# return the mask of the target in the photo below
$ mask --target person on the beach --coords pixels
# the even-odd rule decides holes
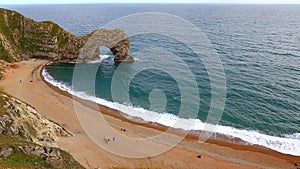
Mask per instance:
[[[105,137],[107,136],[104,136],[104,140],[106,144],[108,141],[109,140]]]

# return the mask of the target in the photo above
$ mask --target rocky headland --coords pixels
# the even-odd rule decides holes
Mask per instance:
[[[115,62],[133,61],[133,58],[129,55],[130,43],[130,39],[121,29],[107,30],[104,29],[96,30],[89,34],[82,36],[76,36],[60,27],[58,24],[50,21],[37,22],[32,19],[28,18],[17,12],[0,8],[0,59],[4,60],[8,62],[20,61],[24,59],[32,58],[45,59],[53,61],[76,62],[98,60],[100,53],[100,46],[107,46],[115,56]],[[91,41],[99,46],[92,46],[94,47],[91,51],[89,42],[89,46],[85,46],[91,37],[96,41]],[[88,55],[86,54],[81,54],[84,49],[89,49]]]

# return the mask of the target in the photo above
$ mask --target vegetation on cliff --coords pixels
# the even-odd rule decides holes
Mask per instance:
[[[0,102],[2,110],[0,114],[0,133],[4,135],[23,138],[25,140],[33,142],[40,145],[56,147],[55,140],[56,142],[57,137],[66,137],[72,135],[63,128],[57,124],[48,120],[37,112],[34,108],[27,104],[17,99],[6,94],[0,93]]]
[[[88,55],[80,60],[79,61],[95,60],[99,59],[100,51],[99,46],[108,46],[115,56],[115,62],[133,61],[133,58],[129,55],[130,43],[130,39],[121,29],[109,30],[97,30],[84,36],[76,36],[68,32],[55,23],[50,21],[37,22],[32,19],[27,18],[18,12],[0,8],[0,59],[9,62],[20,61],[29,58],[35,58],[46,59],[54,61],[76,61],[84,46],[91,37],[97,37],[97,41],[88,41],[93,43],[94,48],[88,52]]]
[[[34,108],[19,100],[10,96],[2,91],[0,91],[0,168],[20,168],[18,167],[27,168],[83,168],[79,163],[74,160],[70,154],[56,147],[55,141],[58,136],[69,136],[70,134],[60,126],[48,120],[36,112]]]
[[[85,35],[87,36],[78,37],[68,32],[55,23],[50,21],[36,22],[33,20],[24,16],[17,12],[5,9],[0,9],[0,59],[4,60],[8,62],[19,61],[30,57],[33,58],[42,58],[52,60],[64,60],[69,61],[76,59],[81,49],[84,45],[86,41],[92,34]]]
[[[2,135],[0,135],[0,168],[42,168],[40,169],[47,168],[71,168],[82,169],[84,168],[79,163],[74,160],[70,154],[64,151],[57,148],[51,147],[46,147],[35,144],[31,142],[25,141],[19,138],[14,138]]]

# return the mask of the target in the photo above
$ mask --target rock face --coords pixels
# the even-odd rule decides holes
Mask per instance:
[[[58,148],[55,142],[58,137],[64,137],[72,135],[59,125],[52,122],[39,114],[34,108],[19,100],[6,94],[0,90],[0,162],[0,168],[16,168],[11,164],[17,164],[21,166],[25,165],[28,168],[76,168],[80,169],[84,168],[68,153]]]
[[[60,137],[70,136],[72,135],[59,125],[54,123],[37,113],[35,109],[23,102],[0,91],[0,164],[0,168],[11,168],[10,165],[12,162],[17,164],[21,162],[22,166],[24,164],[30,168],[54,168],[84,168],[77,162],[76,162],[70,154],[58,148],[55,142],[59,136]],[[27,160],[29,159],[35,159],[33,160]]]
[[[9,166],[12,164],[19,164],[19,167],[32,168],[58,168],[56,169],[65,168],[71,168],[82,169],[85,167],[81,166],[77,161],[76,162],[70,154],[58,148],[42,146],[38,145],[18,139],[14,139],[7,137],[0,136],[3,142],[0,146],[0,168],[15,168],[15,165]]]
[[[13,152],[13,149],[10,147],[3,147],[0,151],[0,157],[2,157],[6,158],[10,156]]]
[[[64,137],[72,135],[60,126],[50,121],[44,117],[37,113],[35,109],[19,100],[12,97],[6,95],[0,92],[1,104],[2,110],[0,116],[0,134],[5,135],[12,137],[20,137],[28,141],[44,146],[50,146],[55,147],[57,146],[55,142],[57,139],[57,137]]]
[[[109,31],[110,30],[97,30],[90,34],[78,37],[68,32],[56,24],[50,21],[36,22],[33,20],[24,16],[17,12],[0,8],[0,58],[8,62],[19,61],[28,58],[39,58],[57,61],[76,61],[76,60],[86,43],[90,37],[97,37],[99,36],[97,44],[101,44],[96,48],[93,48],[93,50],[89,51],[89,55],[84,55],[79,61],[95,60],[99,59],[100,52],[99,46],[104,46],[108,47],[116,57],[115,60],[117,62],[126,61],[130,59],[133,60],[129,55],[130,41],[126,34],[122,30],[118,29]]]
[[[100,29],[93,32],[92,35],[85,44],[80,53],[80,55],[78,58],[84,61],[92,59],[93,58],[89,58],[94,55],[99,50],[99,46],[105,46],[109,48],[115,57],[114,60],[116,62],[131,62],[135,60],[130,56],[129,52],[130,46],[130,41],[129,37],[125,34],[123,30],[119,29],[110,30],[104,29]]]

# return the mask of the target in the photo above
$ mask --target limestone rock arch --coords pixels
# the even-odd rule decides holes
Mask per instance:
[[[81,50],[78,59],[78,61],[84,61],[82,62],[88,61],[95,60],[99,59],[100,52],[100,46],[104,46],[108,47],[113,54],[114,56],[114,61],[117,62],[130,62],[134,61],[133,57],[131,57],[129,53],[130,45],[130,41],[129,37],[125,34],[123,30],[119,29],[110,30],[104,29],[98,29],[93,32],[92,35],[87,41]]]

